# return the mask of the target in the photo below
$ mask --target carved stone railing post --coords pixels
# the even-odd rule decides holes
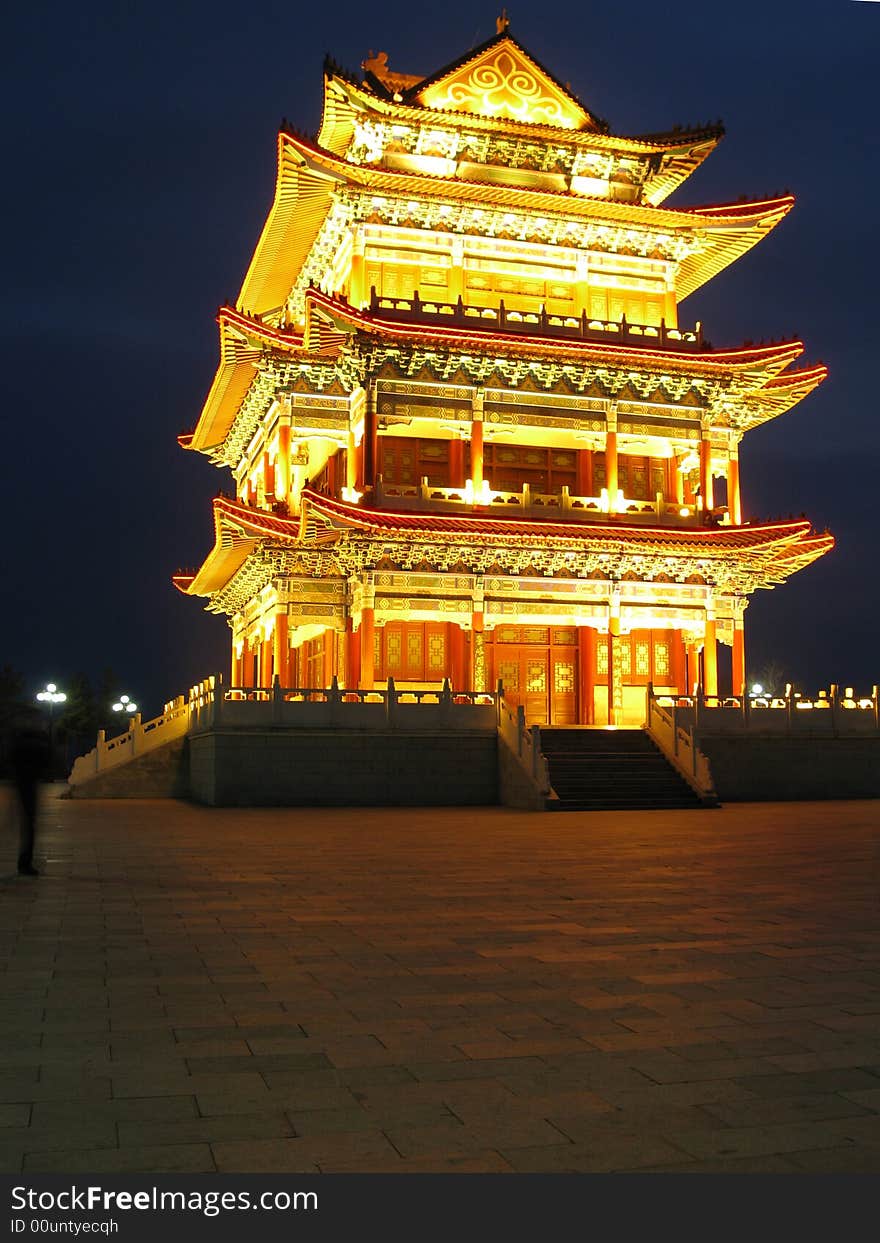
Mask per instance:
[[[532,775],[537,780],[541,779],[540,764],[541,749],[540,746],[540,727],[537,725],[533,725],[530,730],[532,753]]]
[[[223,692],[222,675],[216,674],[213,680],[212,709],[212,725],[216,727],[221,723],[222,717]]]
[[[280,680],[280,676],[276,673],[273,677],[271,696],[272,700],[271,720],[273,724],[281,724],[283,717],[283,706],[284,700]]]
[[[518,755],[522,759],[524,742],[526,734],[525,712],[523,705],[517,705],[517,723]]]

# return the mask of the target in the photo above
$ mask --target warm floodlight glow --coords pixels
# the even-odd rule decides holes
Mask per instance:
[[[127,695],[122,695],[118,701],[112,705],[112,711],[117,712],[125,712],[130,715],[136,713],[138,709],[138,705]]]
[[[751,693],[754,695],[761,695],[765,692],[763,686],[759,683],[754,683],[751,688]]]
[[[681,507],[679,510],[679,516],[683,518],[689,517],[691,512],[688,507]]]

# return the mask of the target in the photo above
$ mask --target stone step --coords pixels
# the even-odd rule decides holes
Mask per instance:
[[[556,811],[573,810],[608,810],[685,809],[703,806],[700,798],[661,753],[645,730],[607,730],[550,728],[541,730],[541,747],[548,764],[551,784],[555,797],[547,801],[548,809]]]

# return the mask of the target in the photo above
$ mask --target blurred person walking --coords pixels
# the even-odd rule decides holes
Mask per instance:
[[[17,868],[19,875],[32,877],[40,875],[33,862],[40,782],[47,779],[50,767],[51,753],[49,738],[40,714],[32,711],[21,714],[16,722],[9,754],[11,774],[18,801],[20,842]]]

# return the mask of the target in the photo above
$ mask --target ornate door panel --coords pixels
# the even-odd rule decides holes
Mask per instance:
[[[390,675],[398,685],[416,685],[441,683],[447,672],[446,627],[444,623],[391,622],[375,630],[375,668],[377,681],[384,682]]]
[[[527,722],[537,724],[549,723],[549,651],[544,647],[529,647],[522,650],[522,665],[524,685],[522,699],[525,709]]]
[[[529,724],[551,724],[565,725],[577,723],[577,657],[576,634],[575,628],[555,629],[532,627],[500,626],[493,633],[493,684],[500,678],[503,683],[506,701],[515,706],[523,705]]]
[[[552,664],[553,680],[551,704],[551,720],[554,725],[577,725],[577,659],[576,652],[568,652],[563,649],[554,648],[552,654]]]

